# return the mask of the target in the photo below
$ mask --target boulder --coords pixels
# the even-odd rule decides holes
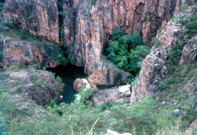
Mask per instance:
[[[97,90],[92,98],[92,99],[94,106],[97,106],[104,103],[118,103],[129,102],[131,94],[130,91],[130,85],[122,85],[124,86],[114,87],[107,89]]]
[[[74,81],[73,86],[76,92],[79,92],[80,91],[83,86],[85,88],[83,90],[91,89],[91,87],[88,81],[86,80],[88,79],[82,78],[78,78]]]
[[[77,92],[81,91],[80,90],[85,84],[82,79],[78,78],[74,81],[73,86],[75,91]]]

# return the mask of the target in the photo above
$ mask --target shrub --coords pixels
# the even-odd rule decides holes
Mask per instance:
[[[12,18],[11,20],[4,20],[3,25],[13,29],[19,29],[20,28],[20,24],[22,24],[17,20]]]
[[[65,13],[63,11],[59,11],[58,14],[62,16],[65,16]]]
[[[134,31],[132,35],[123,35],[123,34],[120,29],[121,28],[116,28],[113,33],[116,40],[110,40],[109,48],[107,50],[108,53],[106,58],[110,60],[120,68],[126,71],[130,72],[135,75],[137,75],[139,72],[141,68],[141,65],[142,61],[146,56],[149,53],[150,49],[149,47],[145,46],[143,41],[142,40],[142,39],[137,31]]]
[[[175,45],[176,46],[172,49],[173,50],[169,52],[168,57],[166,63],[166,64],[170,66],[177,65],[180,59],[182,52],[182,51],[184,44],[182,41],[178,41]]]
[[[16,65],[11,65],[7,70],[6,68],[6,72],[14,71],[16,71],[14,72],[19,71],[19,67]]]
[[[168,85],[164,82],[162,82],[159,86],[158,84],[158,88],[162,90],[166,90],[168,87]]]
[[[91,0],[91,4],[94,5],[96,4],[97,0]]]
[[[113,37],[114,35],[115,39],[119,39],[122,35],[123,37],[123,33],[120,27],[117,27],[113,32]]]
[[[57,81],[62,84],[63,84],[63,83],[62,79],[58,76],[56,77],[56,81]]]
[[[38,86],[42,86],[42,82],[43,84],[42,79],[36,79],[38,80],[34,81],[34,84]]]
[[[20,38],[23,40],[27,39],[27,32],[24,30],[23,29],[20,33]]]
[[[58,56],[59,65],[64,65],[65,66],[68,62],[67,58],[62,56],[60,53]]]
[[[188,7],[188,4],[184,4],[181,6],[182,10],[184,10],[188,9],[189,5]]]

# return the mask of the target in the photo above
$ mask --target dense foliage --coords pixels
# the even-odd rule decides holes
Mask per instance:
[[[21,110],[16,106],[21,103],[23,104],[29,102],[23,97],[17,100],[9,100],[13,95],[6,90],[8,86],[2,87],[0,88],[2,108],[2,115],[0,118],[0,129],[6,131],[6,134],[10,134],[21,135],[26,134],[30,135],[41,134],[47,134],[51,135],[58,134],[73,134],[92,135],[93,133],[97,135],[102,135],[106,133],[107,129],[111,129],[120,132],[129,132],[138,135],[145,135],[162,134],[161,132],[168,134],[172,132],[180,133],[187,128],[188,124],[197,118],[197,113],[195,109],[197,105],[195,102],[197,100],[195,96],[191,98],[192,93],[188,94],[187,90],[177,90],[181,85],[185,85],[185,79],[196,79],[195,69],[197,68],[196,62],[180,68],[176,62],[168,63],[168,64],[174,71],[169,73],[169,77],[164,80],[164,83],[167,83],[167,89],[155,96],[144,99],[141,103],[137,103],[130,107],[128,103],[106,103],[96,107],[92,107],[92,103],[89,99],[92,94],[92,90],[86,90],[82,89],[79,94],[81,98],[75,101],[69,105],[64,103],[56,104],[55,100],[51,100],[50,104],[42,108],[37,106],[33,103],[28,103],[28,110]],[[173,115],[173,110],[177,109],[177,108],[186,112],[177,116]],[[8,69],[5,73],[19,70],[16,65]],[[171,54],[177,54],[180,49],[174,49]],[[168,59],[170,62],[172,56],[170,54]],[[176,59],[179,59],[180,57],[177,55]],[[177,44],[178,47],[181,44]]]
[[[0,11],[1,13],[5,0],[0,0]]]
[[[150,51],[150,48],[146,46],[145,45],[140,35],[137,31],[134,31],[132,35],[126,35],[122,32],[120,28],[118,26],[113,32],[113,33],[115,40],[111,40],[109,46],[108,50],[107,48],[108,55],[107,53],[107,58],[110,60],[120,68],[126,71],[130,72],[135,75],[137,75],[141,68],[141,63],[142,61]]]
[[[61,65],[65,66],[68,62],[67,58],[63,56],[60,54],[58,56],[59,65]]]

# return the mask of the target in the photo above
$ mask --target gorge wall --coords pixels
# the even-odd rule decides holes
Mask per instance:
[[[110,1],[102,0],[97,0],[93,1],[87,0],[60,0],[62,1],[52,0],[47,1],[41,0],[32,0],[24,2],[23,0],[7,0],[3,10],[3,13],[6,18],[10,20],[14,19],[20,22],[23,29],[27,30],[34,35],[40,36],[52,42],[60,43],[60,38],[62,43],[66,44],[68,49],[68,56],[72,64],[85,67],[85,73],[90,74],[89,80],[92,86],[103,85],[110,85],[119,84],[128,81],[133,76],[117,68],[105,59],[102,55],[104,44],[113,38],[112,33],[115,28],[119,27],[126,33],[130,34],[136,29],[142,36],[144,41],[149,45],[152,37],[156,36],[158,29],[164,27],[167,21],[169,21],[174,14],[178,13],[181,9],[181,5],[186,2],[191,5],[195,1],[193,0],[188,2],[187,0],[182,1],[178,0],[108,0]],[[61,10],[59,9],[58,2],[61,2]],[[60,20],[60,12],[62,16]]]
[[[178,61],[178,66],[183,67],[185,63],[195,63],[197,60],[197,36],[193,36],[190,40],[185,35],[183,38],[183,32],[186,26],[179,23],[174,19],[170,20],[163,30],[159,32],[157,36],[159,41],[158,40],[159,44],[163,47],[159,48],[155,47],[157,46],[152,47],[151,51],[146,57],[143,61],[142,65],[142,69],[140,72],[139,77],[135,84],[133,85],[131,89],[132,93],[131,98],[131,103],[137,102],[141,102],[146,97],[155,95],[157,93],[163,89],[158,86],[163,82],[166,77],[168,77],[169,70],[168,59],[173,49],[177,46],[182,46],[179,44],[177,45],[178,42],[181,42],[183,45],[183,49],[181,49],[181,57]],[[196,17],[197,17],[197,10],[196,6],[191,7],[183,12],[180,13],[176,16],[179,17],[186,18],[191,16]],[[185,80],[187,80],[185,85],[180,87],[176,90],[185,88],[191,91],[195,89],[196,87],[196,81],[192,82],[190,80],[192,77],[189,78]],[[172,59],[176,59],[176,55],[174,55]]]
[[[38,67],[39,68],[45,67],[52,68],[58,66],[58,55],[56,54],[60,54],[62,53],[61,49],[57,46],[55,45],[47,44],[33,43],[25,41],[18,41],[14,40],[9,37],[3,36],[0,35],[0,66],[4,68],[5,69],[12,65],[16,65],[20,67],[27,67],[27,66],[36,64]]]

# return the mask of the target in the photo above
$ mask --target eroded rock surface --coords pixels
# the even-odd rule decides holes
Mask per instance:
[[[184,64],[186,60],[187,62],[189,59],[190,63],[192,61],[197,61],[197,36],[196,36],[194,37],[190,40],[189,41],[188,45],[187,45],[183,48],[182,55],[181,59],[180,64]]]
[[[40,70],[32,69],[34,68],[29,68],[27,69],[15,71],[7,71],[4,75],[6,79],[3,81],[5,88],[7,92],[12,93],[12,95],[16,94],[20,94],[23,93],[25,99],[26,98],[27,98],[35,100],[37,104],[41,105],[45,105],[49,104],[51,99],[55,99],[56,97],[57,101],[60,101],[61,99],[60,94],[62,93],[63,89],[63,85],[55,80],[55,79],[52,73],[50,72]]]
[[[100,105],[104,103],[120,103],[129,102],[131,94],[130,91],[130,85],[122,85],[124,86],[115,87],[107,89],[101,90],[96,91],[96,92],[93,97],[92,99],[94,106],[96,106]]]
[[[171,20],[166,26],[163,31],[162,31],[158,34],[158,38],[161,46],[163,47],[158,49],[157,50],[154,46],[151,51],[144,60],[142,65],[142,69],[140,72],[139,78],[136,83],[136,84],[132,86],[132,90],[131,103],[138,102],[140,102],[142,99],[155,94],[160,90],[158,87],[162,82],[165,77],[167,76],[168,70],[166,65],[165,64],[169,53],[175,45],[175,43],[181,39],[182,32],[184,28],[185,27],[173,20]],[[185,39],[185,46],[182,53],[182,64],[185,59],[189,60],[196,60],[196,45],[195,38],[197,37],[195,37],[189,41]],[[182,16],[186,17],[190,15],[196,15],[196,7],[195,6],[191,7],[182,13],[181,13],[177,15]]]
[[[39,36],[52,42],[60,43],[59,42],[59,27],[58,8],[58,0],[11,0],[7,0],[3,8],[3,13],[6,18],[11,22],[13,21],[18,22],[23,29],[26,30],[32,34],[36,36]]]
[[[107,81],[107,78],[111,78],[110,73],[118,70],[116,69],[110,69],[106,70],[109,66],[108,67],[109,62],[105,61],[107,64],[102,64],[102,60],[101,56],[104,48],[105,48],[104,44],[109,41],[108,40],[113,38],[112,35],[113,30],[117,27],[121,27],[124,32],[130,34],[136,29],[142,36],[144,41],[145,41],[149,44],[152,37],[156,36],[158,29],[164,27],[167,21],[169,21],[173,15],[181,10],[181,6],[185,1],[173,0],[161,0],[157,1],[143,0],[108,0],[110,1],[102,0],[97,0],[95,4],[91,4],[91,2],[85,0],[83,1],[75,1],[73,5],[77,14],[76,19],[75,40],[74,44],[69,45],[69,56],[72,60],[72,63],[76,65],[85,67],[85,72],[92,76],[88,79],[96,81],[89,82],[93,85],[97,85],[108,84],[106,85],[116,84],[117,80],[115,81]],[[66,29],[66,33],[74,33],[67,28]],[[121,74],[122,78],[126,77],[119,70],[119,74]],[[120,83],[125,81],[120,79]],[[71,40],[68,40],[68,43],[71,43]],[[104,70],[98,70],[96,69],[103,69]]]
[[[40,43],[36,44],[30,42],[22,41],[16,41],[8,37],[7,37],[0,35],[0,66],[4,68],[6,68],[10,66],[11,65],[17,65],[21,67],[28,67],[26,66],[36,64],[40,69],[43,65],[44,66],[51,68],[56,67],[58,64],[58,54],[62,53],[58,46],[54,45],[50,45],[46,44],[47,45],[39,44]]]
[[[142,36],[144,41],[149,45],[152,37],[156,36],[158,28],[163,28],[173,15],[181,11],[181,5],[185,3],[192,4],[196,1],[186,0],[182,1],[178,0],[156,0],[158,1],[150,0],[96,0],[95,2],[88,0],[64,0],[60,1],[54,0],[45,1],[37,0],[28,1],[16,0],[8,0],[5,5],[3,10],[4,16],[10,20],[13,18],[21,22],[21,26],[32,34],[40,36],[53,42],[59,43],[61,37],[61,42],[66,44],[68,48],[68,56],[72,64],[85,67],[85,73],[88,73],[90,76],[89,80],[92,86],[107,85],[112,85],[124,83],[125,81],[129,81],[130,75],[124,71],[120,70],[107,61],[102,58],[102,54],[105,48],[104,44],[113,38],[112,33],[116,27],[120,27],[125,33],[130,34],[136,29]],[[60,2],[59,7],[57,2]]]

